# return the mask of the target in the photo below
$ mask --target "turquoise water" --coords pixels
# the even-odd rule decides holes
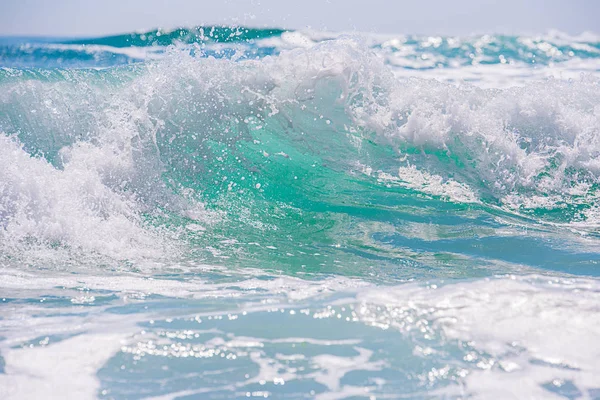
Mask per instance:
[[[556,32],[536,37],[487,35],[468,37],[383,36],[250,28],[204,27],[84,39],[3,38],[0,43],[0,398],[312,398],[327,399],[356,398],[600,398],[599,374],[600,294],[600,39],[592,34],[571,37]]]

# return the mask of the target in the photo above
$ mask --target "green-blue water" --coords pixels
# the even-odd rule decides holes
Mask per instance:
[[[570,37],[558,33],[537,37],[487,35],[467,38],[370,36],[221,27],[204,27],[75,40],[5,38],[0,40],[0,398],[265,398],[599,398],[600,316],[598,312],[600,245],[600,40],[594,36]]]

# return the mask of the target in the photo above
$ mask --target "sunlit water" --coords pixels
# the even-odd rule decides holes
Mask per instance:
[[[76,40],[0,38],[0,398],[209,399],[236,398],[310,399],[375,398],[445,399],[600,398],[600,40],[592,34],[571,37],[557,32],[539,36],[407,37],[205,27]]]

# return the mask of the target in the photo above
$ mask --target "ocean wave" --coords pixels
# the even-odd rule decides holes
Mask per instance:
[[[156,31],[80,41],[0,40],[0,306],[0,397],[156,398],[201,397],[346,398],[350,397],[433,398],[597,397],[600,272],[600,71],[596,36],[479,36],[468,38],[358,35],[300,31],[243,30],[206,30],[201,41],[200,30]]]
[[[159,61],[103,70],[33,70],[5,69],[0,72],[0,128],[3,133],[0,223],[3,242],[16,246],[31,242],[46,246],[74,248],[118,259],[136,258],[135,253],[159,257],[160,247],[183,236],[215,257],[232,257],[232,250],[221,243],[252,242],[257,234],[274,242],[263,250],[276,246],[286,234],[288,250],[314,241],[336,245],[347,226],[369,218],[363,207],[389,208],[390,204],[412,204],[424,195],[433,203],[477,204],[486,213],[502,212],[544,223],[576,224],[579,231],[593,233],[597,228],[598,191],[600,176],[600,82],[590,77],[570,82],[554,80],[505,90],[489,90],[420,79],[399,80],[366,43],[349,38],[326,41],[310,48],[289,50],[275,57],[246,61],[197,57],[174,49]],[[297,225],[310,214],[315,224]],[[352,205],[354,217],[341,210]],[[206,232],[218,220],[220,228]],[[429,206],[414,204],[425,211]]]

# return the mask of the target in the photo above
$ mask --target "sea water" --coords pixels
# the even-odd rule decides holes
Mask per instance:
[[[555,32],[537,36],[428,37],[203,26],[195,29],[160,30],[91,39],[0,38],[0,398],[203,399],[244,398],[315,399],[580,399],[600,399],[600,37],[590,33],[575,37]]]

